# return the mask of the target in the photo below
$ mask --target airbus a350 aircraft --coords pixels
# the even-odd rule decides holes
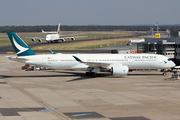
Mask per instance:
[[[60,37],[63,36],[68,36],[66,35],[60,35],[60,23],[59,23],[57,31],[46,31],[46,32],[42,30],[42,33],[48,33],[48,36],[47,34],[45,38],[38,37],[34,37],[30,40],[35,41],[35,39],[38,39],[38,42],[42,42],[42,40],[45,40],[49,43],[57,42],[61,41],[64,42],[66,38],[67,39],[75,40],[75,38],[81,38],[86,36],[81,36],[67,37]]]
[[[12,32],[7,32],[7,33],[17,55],[18,56],[11,56],[7,57],[11,60],[14,60],[20,62],[43,67],[57,69],[69,69],[82,70],[89,71],[85,73],[88,74],[92,76],[94,76],[99,72],[109,72],[113,75],[123,76],[128,74],[129,69],[162,69],[171,68],[175,66],[174,62],[172,61],[167,57],[162,55],[152,54],[50,54],[36,55],[28,46],[16,33]]]

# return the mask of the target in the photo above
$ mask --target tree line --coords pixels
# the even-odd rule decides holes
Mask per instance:
[[[75,26],[61,25],[61,31],[150,31],[150,27],[152,26],[110,26],[112,25],[106,26],[96,26],[90,25],[84,26],[86,25]],[[18,32],[41,32],[42,28],[45,31],[56,31],[57,29],[57,25],[42,25],[38,26],[0,26],[0,33],[4,33],[9,31]],[[176,25],[172,26],[171,25],[167,26],[159,26],[159,30],[162,31],[166,31],[168,29],[172,31],[179,31],[180,29],[180,25]],[[155,26],[153,26],[155,32],[157,29],[157,27]]]

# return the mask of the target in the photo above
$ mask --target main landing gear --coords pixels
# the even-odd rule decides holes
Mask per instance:
[[[90,72],[86,72],[86,74],[87,76],[96,77],[98,72],[100,72],[100,68],[95,68],[88,70]]]
[[[97,74],[94,72],[86,72],[86,76],[96,77]]]

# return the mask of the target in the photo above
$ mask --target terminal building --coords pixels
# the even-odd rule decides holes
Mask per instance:
[[[155,38],[151,37],[151,38],[149,37],[145,38],[145,39],[144,43],[141,43],[137,44],[137,53],[146,53],[161,54],[166,56],[173,60],[176,64],[176,65],[180,65],[180,37],[179,37],[180,35],[179,35],[175,37],[162,37],[164,38],[160,37],[161,36]]]

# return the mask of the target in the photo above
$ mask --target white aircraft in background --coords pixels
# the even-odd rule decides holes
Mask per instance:
[[[63,36],[68,36],[66,35],[60,35],[60,23],[59,23],[57,31],[46,31],[42,30],[42,33],[48,33],[48,36],[47,34],[45,38],[35,37],[34,37],[30,40],[35,41],[35,39],[38,39],[38,42],[42,42],[42,40],[45,40],[49,43],[57,42],[61,41],[64,42],[66,38],[67,39],[75,40],[75,38],[81,38],[86,36],[81,36],[67,37],[60,37]]]
[[[141,43],[145,41],[144,39],[133,39],[135,40],[129,39],[129,41],[127,41],[127,45],[132,45],[134,43]]]
[[[122,76],[127,75],[129,70],[134,69],[164,69],[171,68],[175,66],[174,62],[172,61],[167,57],[162,55],[154,54],[48,54],[36,55],[20,37],[13,32],[7,32],[8,36],[17,55],[18,56],[6,56],[11,60],[13,60],[27,64],[34,65],[47,68],[58,69],[65,69],[80,70],[89,71],[85,73],[91,76],[95,76],[99,72],[108,72],[112,75]]]

